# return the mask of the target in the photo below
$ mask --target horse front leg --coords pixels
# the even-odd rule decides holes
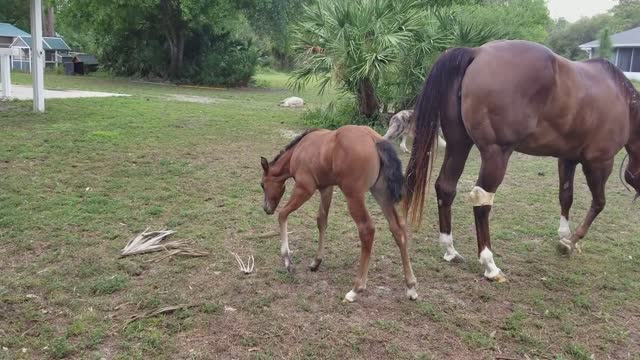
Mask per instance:
[[[288,233],[287,220],[289,215],[303,205],[312,196],[313,192],[301,186],[297,182],[292,194],[286,205],[281,209],[278,215],[281,245],[281,257],[287,270],[291,272],[295,271],[293,265],[291,258],[291,253],[288,242]]]
[[[559,200],[561,207],[561,214],[559,223],[558,234],[561,239],[569,239],[571,236],[571,231],[569,221],[569,214],[573,202],[574,184],[574,178],[577,162],[572,160],[558,159],[559,189]]]
[[[494,202],[495,193],[503,180],[506,172],[508,161],[512,151],[504,149],[498,145],[491,145],[481,149],[481,158],[482,160],[480,172],[476,185],[470,193],[470,198],[473,204],[477,239],[479,260],[485,269],[484,276],[488,279],[500,283],[508,281],[501,270],[496,266],[491,249],[490,238],[489,215]]]
[[[582,252],[577,242],[585,237],[590,227],[595,219],[604,208],[606,204],[605,191],[605,186],[613,168],[613,159],[608,161],[596,163],[584,162],[582,167],[590,190],[592,195],[592,201],[591,206],[584,220],[575,232],[569,239],[563,238],[560,242],[559,249],[563,252],[571,254],[573,251]]]

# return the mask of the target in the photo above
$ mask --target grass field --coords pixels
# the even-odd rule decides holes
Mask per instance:
[[[291,94],[283,88],[287,78],[279,74],[260,74],[257,82],[274,88],[227,90],[190,88],[134,83],[123,80],[46,75],[47,88],[111,91],[132,94],[126,98],[50,100],[45,114],[32,114],[30,102],[0,102],[0,359],[66,358],[89,359],[380,359],[527,359],[640,359],[640,212],[614,174],[608,184],[608,204],[583,243],[583,254],[567,258],[556,253],[558,217],[556,163],[553,159],[514,155],[492,214],[493,245],[497,262],[511,282],[498,285],[483,280],[477,260],[472,210],[463,195],[472,188],[479,167],[477,151],[471,154],[453,211],[456,248],[469,259],[466,264],[447,265],[437,244],[437,216],[433,194],[428,201],[423,228],[412,235],[411,252],[420,298],[416,303],[405,299],[399,253],[385,225],[380,211],[369,198],[377,230],[368,289],[354,305],[340,302],[351,286],[359,254],[357,232],[347,214],[342,195],[337,193],[329,218],[327,253],[319,273],[305,270],[318,245],[315,218],[318,196],[290,217],[291,245],[298,270],[293,276],[282,269],[277,238],[255,238],[277,229],[276,218],[263,214],[259,156],[273,157],[288,141],[282,131],[302,131],[301,110],[278,108],[277,102]],[[147,227],[176,229],[175,238],[189,239],[211,255],[201,258],[170,258],[156,263],[146,262],[153,254],[119,259],[119,251],[128,240]],[[578,175],[571,227],[584,216],[591,199],[582,175]],[[194,304],[190,308],[122,325],[131,315],[177,304]],[[255,255],[257,274],[241,275],[230,252]],[[331,101],[311,92],[302,95],[312,107]],[[15,83],[29,83],[26,75],[14,74]]]

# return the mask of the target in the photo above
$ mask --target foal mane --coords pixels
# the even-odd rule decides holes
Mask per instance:
[[[312,128],[314,129],[308,129],[306,130],[301,134],[295,137],[290,143],[286,145],[284,149],[272,160],[270,164],[272,165],[276,163],[281,157],[283,154],[290,150],[294,147],[308,134],[318,130],[320,130],[316,128]]]
[[[608,60],[601,58],[595,58],[584,61],[587,63],[593,63],[601,65],[604,70],[611,76],[622,92],[629,104],[630,116],[634,119],[638,119],[640,116],[640,95],[633,84],[624,74],[620,69]]]

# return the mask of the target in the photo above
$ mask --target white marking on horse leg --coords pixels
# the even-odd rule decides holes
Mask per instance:
[[[281,256],[284,262],[286,268],[289,269],[291,265],[290,251],[288,243],[287,220],[285,219],[280,225],[281,247]]]
[[[438,146],[442,148],[445,148],[446,146],[446,142],[442,137],[438,135]]]
[[[411,300],[417,300],[418,296],[415,286],[411,288],[407,289],[406,296]]]
[[[401,143],[400,145],[401,149],[405,152],[409,152],[409,151],[406,145],[407,136],[403,134]]]
[[[558,233],[561,239],[569,239],[572,235],[569,223],[567,219],[563,216],[562,217],[561,215],[559,224]]]
[[[492,252],[487,248],[485,247],[480,254],[479,261],[485,268],[484,276],[488,279],[494,279],[500,275],[501,271],[496,265],[494,261]]]
[[[356,291],[352,289],[352,290],[348,292],[345,296],[344,300],[350,303],[353,303],[356,299],[357,295]]]
[[[440,233],[439,240],[441,245],[445,251],[444,258],[447,262],[450,262],[457,258],[462,259],[462,257],[455,249],[453,245],[453,238],[451,234]]]
[[[469,195],[474,207],[487,206],[492,206],[494,202],[495,193],[490,193],[481,188],[482,187],[475,186]]]

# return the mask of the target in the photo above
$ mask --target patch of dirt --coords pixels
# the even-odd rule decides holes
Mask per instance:
[[[287,139],[293,139],[299,135],[301,134],[299,133],[291,130],[285,129],[280,129],[280,132],[281,136]]]
[[[215,98],[199,96],[188,95],[176,94],[170,94],[166,99],[175,101],[195,103],[206,104],[214,104],[219,103],[225,101],[224,99]]]

